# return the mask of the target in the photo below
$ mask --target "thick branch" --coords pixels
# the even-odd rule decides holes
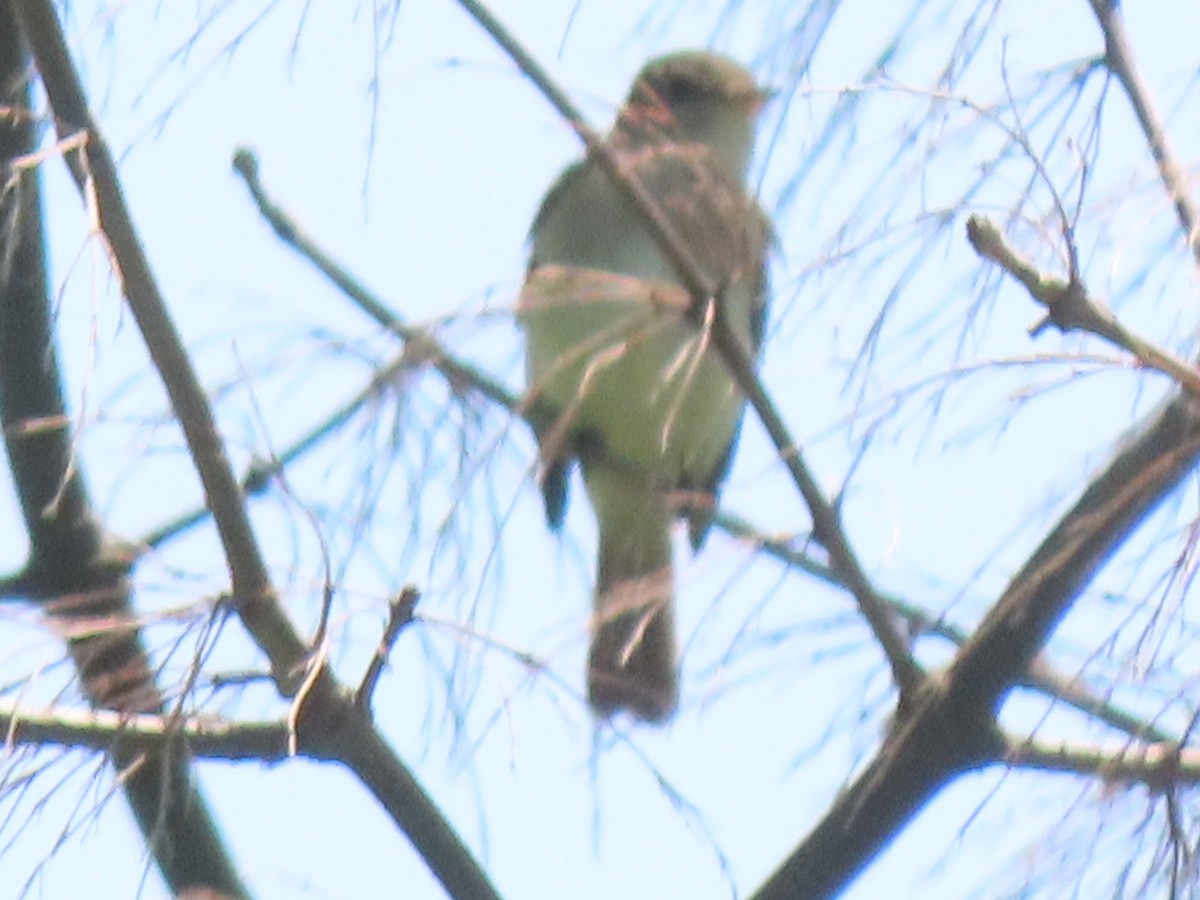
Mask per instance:
[[[127,548],[107,534],[92,507],[74,449],[54,338],[46,269],[38,169],[25,163],[38,145],[30,98],[31,59],[11,0],[0,0],[0,106],[7,111],[0,114],[0,420],[3,424],[5,446],[30,543],[29,558],[18,582],[25,596],[43,602],[47,616],[112,623],[114,627],[67,641],[89,703],[124,714],[165,711],[138,627],[116,627],[135,622],[127,574],[133,557]],[[181,748],[134,750],[127,746],[105,746],[121,776],[121,785],[147,846],[174,892],[203,886],[230,898],[248,894],[215,826],[205,800],[193,779],[191,757]]]
[[[989,712],[956,698],[942,675],[932,675],[923,683],[897,726],[866,769],[838,799],[816,827],[786,861],[753,896],[751,900],[811,900],[834,896],[904,827],[937,792],[959,774],[999,759],[1005,744],[996,730]]]
[[[347,751],[342,757],[390,812],[444,886],[456,897],[493,898],[496,891],[427,795],[357,707],[352,696],[323,668],[307,672],[309,650],[277,599],[247,515],[242,492],[227,459],[210,404],[169,315],[125,203],[114,161],[90,111],[51,2],[47,0],[7,0],[15,5],[18,20],[26,34],[61,134],[82,131],[86,138],[83,152],[68,157],[82,193],[92,203],[131,311],[170,398],[205,492],[230,569],[236,613],[269,660],[279,692],[291,697],[304,687],[293,714],[304,725],[298,743]],[[368,756],[345,740],[351,735],[375,751]],[[380,792],[381,779],[389,779],[386,794]]]
[[[1031,663],[1078,594],[1139,523],[1193,471],[1200,456],[1200,400],[1183,392],[1151,421],[1092,482],[1015,577],[958,657],[952,669],[956,686],[990,707],[996,706],[1013,683]]]
[[[904,824],[897,810],[917,811],[955,772],[962,772],[983,760],[1000,758],[991,724],[999,703],[1032,664],[1058,622],[1097,571],[1147,514],[1189,475],[1200,458],[1200,400],[1183,392],[1145,427],[1091,484],[1022,568],[943,677],[936,679],[909,721],[902,718],[897,729],[866,772],[849,788],[858,821],[892,829],[865,842],[845,828],[846,811],[840,801],[755,896],[755,900],[782,900],[801,884],[822,885],[812,897],[834,892],[852,878]],[[951,731],[959,743],[947,745],[943,727],[959,721],[972,722],[978,734]],[[990,754],[980,754],[980,742],[985,738]],[[927,757],[938,765],[914,763]]]
[[[1137,525],[1193,470],[1200,455],[1200,399],[1185,391],[1155,416],[1090,485],[1018,573],[944,676],[923,693],[924,703],[903,720],[867,770],[846,792],[853,809],[840,801],[755,896],[757,900],[832,894],[853,877],[908,820],[901,812],[914,813],[951,777],[1000,752],[1005,743],[994,731],[994,713],[1006,695],[1036,661],[1038,653],[1080,592]],[[1194,392],[1197,386],[1195,368],[1172,358],[1123,329],[1109,313],[1090,301],[1081,285],[1045,277],[1008,247],[992,224],[976,216],[969,225],[969,236],[978,253],[1000,264],[1049,309],[1050,320],[1061,327],[1084,327],[1127,348],[1146,363],[1166,371]],[[1172,179],[1166,139],[1151,140],[1195,253],[1195,230],[1187,198]],[[937,725],[961,719],[973,723],[980,734],[989,734],[982,757],[980,744],[962,732],[949,744]],[[848,829],[847,814],[867,826],[866,839]],[[1093,8],[1113,6],[1101,0],[1093,0]],[[931,757],[938,765],[920,764]]]
[[[279,606],[245,509],[240,488],[229,466],[211,407],[189,360],[186,349],[167,312],[165,303],[127,208],[112,155],[88,107],[81,82],[73,66],[54,9],[47,0],[14,0],[52,107],[60,135],[83,131],[87,142],[81,154],[70,154],[80,191],[95,204],[95,212],[124,293],[184,433],[228,560],[237,612],[269,659],[283,690],[295,682],[308,650]]]

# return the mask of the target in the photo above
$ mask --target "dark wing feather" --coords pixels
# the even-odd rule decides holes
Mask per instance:
[[[536,237],[553,209],[558,203],[563,195],[574,189],[573,185],[585,178],[588,171],[587,160],[580,160],[567,168],[552,185],[543,199],[530,229],[527,239],[530,243],[530,256],[526,270],[526,276],[543,263],[556,261],[537,258]]]
[[[555,457],[542,456],[543,469],[540,480],[546,521],[552,531],[561,531],[568,501],[569,475],[576,457],[568,443],[559,439]],[[585,161],[580,161],[567,168],[553,184],[543,199],[529,232],[530,254],[526,271],[526,277],[539,266],[548,261],[537,257],[537,246],[535,238],[553,209],[565,193],[573,189],[573,185],[585,176],[587,170]],[[544,453],[546,448],[543,442],[543,429],[535,425],[535,434]],[[553,427],[553,422],[557,420],[557,411],[547,411],[553,413],[548,427]]]

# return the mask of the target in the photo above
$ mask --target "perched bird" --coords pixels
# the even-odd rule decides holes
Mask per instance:
[[[679,515],[688,518],[692,547],[699,550],[711,522],[716,494],[729,469],[746,401],[710,340],[714,316],[721,316],[754,359],[759,355],[766,307],[766,257],[771,238],[770,222],[745,187],[756,122],[768,95],[738,63],[705,51],[685,51],[654,59],[641,70],[605,141],[625,173],[648,193],[715,289],[712,297],[694,298],[636,206],[593,158],[569,166],[548,192],[532,227],[529,265],[517,315],[525,336],[527,378],[531,399],[553,412],[558,424],[538,434],[547,520],[554,529],[562,527],[570,463],[578,458],[599,529],[599,552],[587,680],[590,705],[600,716],[627,709],[644,721],[661,722],[675,713],[679,693],[674,629],[671,523]]]

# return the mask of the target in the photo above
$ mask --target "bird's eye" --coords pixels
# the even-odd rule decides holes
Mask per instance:
[[[665,80],[661,90],[663,98],[669,105],[675,105],[676,103],[692,101],[698,99],[702,93],[701,86],[693,79],[676,77]]]

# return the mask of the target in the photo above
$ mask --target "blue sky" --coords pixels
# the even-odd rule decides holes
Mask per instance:
[[[845,491],[846,528],[878,585],[969,625],[1117,440],[1167,389],[1162,377],[1131,372],[1095,340],[1026,333],[1039,311],[1012,285],[989,291],[962,234],[967,213],[1021,211],[1011,230],[1024,250],[1060,272],[1050,196],[1018,154],[959,209],[965,189],[994,159],[1005,133],[970,109],[1013,97],[1056,185],[1075,202],[1080,159],[1090,160],[1078,231],[1088,283],[1139,329],[1183,353],[1192,345],[1195,280],[1123,102],[1110,96],[1099,126],[1090,112],[1101,92],[1092,85],[1054,146],[1031,93],[1038,72],[1102,49],[1084,2],[1003,5],[971,62],[937,98],[928,91],[968,18],[960,3],[925,3],[886,73],[858,92],[905,12],[865,1],[844,3],[803,78],[789,77],[806,42],[785,28],[790,4],[755,3],[734,14],[717,5],[570,4],[498,2],[493,9],[598,124],[605,124],[643,60],[676,47],[711,45],[749,63],[786,90],[765,121],[757,171],[765,204],[781,213],[771,338],[763,375],[828,492]],[[594,729],[580,698],[594,531],[586,505],[576,502],[561,541],[546,534],[532,481],[533,445],[524,429],[494,411],[472,421],[430,377],[409,376],[253,507],[284,601],[304,628],[315,624],[323,575],[318,532],[329,547],[341,589],[334,608],[335,667],[353,682],[377,640],[388,594],[410,580],[423,588],[422,624],[400,638],[375,708],[385,731],[483,861],[503,894],[513,897],[724,897],[753,890],[813,824],[883,735],[891,697],[881,657],[847,599],[719,534],[695,560],[678,550],[685,708],[669,729]],[[518,387],[519,355],[509,313],[523,273],[524,236],[544,188],[580,148],[550,107],[453,2],[413,0],[372,26],[372,5],[119,4],[103,14],[75,10],[70,28],[99,117],[120,154],[127,193],[158,276],[207,383],[223,389],[218,411],[236,466],[292,440],[367,381],[394,345],[269,233],[228,164],[236,146],[255,148],[267,187],[325,246],[412,321],[437,324],[446,342]],[[89,482],[111,529],[133,539],[199,502],[199,490],[98,245],[59,166],[46,167],[62,344]],[[418,858],[344,771],[297,761],[279,766],[204,764],[204,786],[239,861],[262,897],[440,896]],[[1033,773],[982,773],[940,796],[854,886],[847,896],[993,897],[1046,870],[1047,835],[1103,844],[1144,813],[1138,794],[1111,796]],[[41,792],[51,797],[0,860],[0,885],[22,885],[78,805],[81,827],[48,860],[32,896],[79,896],[103,863],[106,896],[164,896],[118,801],[96,812],[95,761],[68,756],[16,808],[31,816]],[[1139,617],[1196,506],[1190,495],[1145,527],[1162,546],[1121,556],[1064,626],[1061,658],[1071,672],[1103,656],[1109,675],[1135,690],[1154,652],[1098,651],[1106,636]],[[1200,129],[1181,104],[1195,96],[1197,11],[1183,0],[1129,13],[1134,42],[1184,160],[1200,154]],[[178,609],[199,608],[225,586],[221,557],[203,528],[172,542],[140,568],[138,602],[164,659],[178,630]],[[758,427],[748,426],[725,502],[766,531],[804,534],[809,521]],[[23,675],[61,655],[28,614],[11,612],[5,678]],[[251,690],[214,697],[205,710],[232,716],[279,715],[269,692]],[[263,666],[231,623],[210,666],[220,672]],[[1013,723],[1075,736],[1092,733],[1031,703],[1007,711]],[[856,123],[817,154],[830,117],[849,96],[861,96]],[[23,702],[50,703],[63,679],[51,671],[35,678]],[[504,647],[536,653],[551,669],[532,676]],[[0,549],[10,571],[23,562],[23,544],[11,533]],[[861,351],[886,308],[868,366]],[[944,649],[918,645],[927,663],[945,662]]]

